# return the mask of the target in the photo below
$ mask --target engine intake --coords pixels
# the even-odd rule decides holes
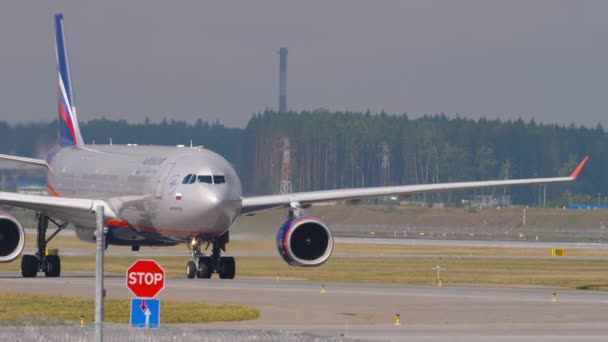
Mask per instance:
[[[292,217],[282,225],[277,234],[277,247],[280,254],[287,263],[293,266],[302,266],[306,267],[319,266],[326,262],[331,255],[333,248],[333,238],[329,229],[322,221],[317,218],[310,216]]]
[[[25,233],[23,228],[19,222],[13,216],[6,212],[0,210],[0,263],[7,263],[16,259],[23,251],[25,244]]]

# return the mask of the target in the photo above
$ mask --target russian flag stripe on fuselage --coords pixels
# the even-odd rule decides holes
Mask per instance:
[[[58,98],[59,106],[59,111],[61,123],[67,125],[68,130],[71,135],[71,144],[77,144],[76,135],[73,122],[74,122],[72,113],[72,109],[66,97],[65,90],[61,77],[61,74],[59,74],[59,89],[58,93],[59,99]],[[62,140],[67,137],[63,134],[62,134]]]

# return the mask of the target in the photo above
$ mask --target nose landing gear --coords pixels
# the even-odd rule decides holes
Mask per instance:
[[[193,238],[189,241],[188,245],[191,250],[192,256],[192,260],[188,261],[186,265],[186,277],[190,279],[196,278],[207,279],[211,278],[213,273],[217,273],[220,279],[232,279],[235,277],[236,267],[235,259],[232,257],[221,257],[221,251],[226,251],[226,245],[228,242],[228,232],[217,238],[205,241]],[[202,250],[202,245],[206,243],[205,249],[208,249],[209,245],[212,245],[211,256],[205,256]]]

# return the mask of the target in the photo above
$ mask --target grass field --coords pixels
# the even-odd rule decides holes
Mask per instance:
[[[606,273],[606,261],[539,257],[550,256],[550,248],[510,248],[488,247],[336,243],[334,253],[356,254],[359,258],[347,258],[333,257],[324,266],[313,268],[299,268],[287,266],[278,255],[270,257],[237,257],[237,277],[250,277],[274,279],[278,275],[280,281],[303,279],[325,283],[337,282],[431,285],[437,284],[436,273],[432,268],[438,264],[443,268],[442,281],[444,286],[472,285],[501,286],[538,286],[548,288],[565,288],[585,290],[608,290],[608,277]],[[13,293],[0,293],[0,324],[29,324],[33,325],[50,324],[74,324],[82,313],[89,322],[93,317],[94,304],[92,300],[54,296],[41,296]],[[216,306],[197,303],[163,300],[163,323],[189,323],[227,321],[254,319],[260,315],[257,310],[241,306]],[[95,269],[94,245],[81,242],[73,236],[59,236],[50,247],[82,248],[92,253],[85,256],[62,256],[62,267],[65,273],[79,271],[93,273]],[[183,252],[183,256],[166,256],[153,258],[166,270],[168,277],[184,277],[184,266],[189,254],[183,245],[170,248]],[[272,239],[234,240],[229,244],[229,251],[248,252],[275,252],[276,248]],[[108,322],[127,323],[129,318],[129,302],[124,300],[106,299],[106,318]],[[105,271],[114,274],[124,274],[129,266],[140,257],[135,254],[127,256],[106,256]],[[607,256],[608,251],[603,249],[568,249],[567,256]],[[19,272],[20,262],[0,264],[0,271]],[[416,256],[411,258],[389,258],[397,253]],[[32,248],[33,236],[29,236],[28,246]],[[55,317],[53,322],[46,321],[43,317]],[[483,256],[483,258],[470,258],[470,256]]]
[[[347,254],[361,255],[359,258],[342,258],[335,256],[324,266],[313,268],[297,268],[286,265],[276,252],[273,239],[232,240],[228,246],[228,252],[238,252],[245,255],[249,252],[271,252],[273,257],[237,257],[237,277],[261,277],[274,278],[278,274],[280,278],[294,278],[325,282],[388,283],[399,284],[432,284],[436,282],[436,274],[431,268],[438,264],[446,269],[442,274],[443,284],[486,284],[511,286],[526,285],[602,290],[608,289],[608,277],[606,273],[606,260],[576,260],[559,258],[547,259],[551,252],[550,248],[513,248],[462,246],[403,245],[379,244],[335,243],[334,255]],[[94,244],[82,242],[73,236],[60,236],[51,243],[50,248],[68,248],[80,248],[90,251],[90,256],[62,256],[62,267],[65,272],[75,271],[94,272]],[[183,256],[155,258],[165,269],[170,277],[183,277],[184,265],[188,258],[188,252],[185,246],[179,245],[169,249],[183,252]],[[139,257],[135,254],[127,256],[106,256],[106,272],[121,274]],[[567,249],[567,256],[608,256],[608,249]],[[0,271],[19,271],[19,261],[7,264],[0,264]],[[28,234],[27,247],[33,247],[34,236]],[[393,255],[412,255],[416,258],[389,258]],[[128,247],[110,246],[111,251],[115,249],[129,251]],[[469,258],[469,256],[477,256],[485,258]],[[155,249],[142,247],[149,251]],[[167,249],[158,247],[159,251]]]
[[[324,282],[393,283],[400,284],[431,284],[437,279],[432,267],[439,264],[446,269],[442,276],[444,284],[488,284],[556,286],[574,288],[602,289],[608,282],[608,277],[605,272],[606,262],[596,260],[538,259],[543,256],[550,256],[550,248],[513,248],[457,246],[402,245],[379,244],[335,243],[334,254],[360,254],[363,258],[344,258],[334,257],[325,265],[315,268],[302,268],[290,267],[284,263],[277,253],[276,257],[237,257],[237,275],[244,277],[275,277],[278,273],[281,278],[298,278]],[[90,256],[62,256],[62,267],[64,271],[78,271],[93,272],[95,265],[93,244],[83,242],[72,236],[59,236],[51,243],[50,248],[81,248],[92,251]],[[254,239],[250,240],[232,240],[228,246],[230,252],[276,252],[273,239]],[[158,257],[154,258],[165,268],[169,276],[182,277],[185,263],[188,257],[188,250],[182,245],[168,248],[184,252],[183,257]],[[135,254],[132,256],[106,256],[106,272],[121,274],[139,257]],[[608,249],[568,249],[567,256],[608,256]],[[8,264],[0,264],[0,271],[19,271],[19,261]],[[394,259],[387,256],[400,254],[414,255],[418,257]],[[33,247],[34,237],[29,235],[27,241],[27,247]],[[482,256],[487,257],[482,259],[458,258],[470,256]],[[129,248],[111,246],[111,250],[118,249],[129,250]]]
[[[431,269],[436,265],[443,267],[442,278],[444,284],[488,284],[506,286],[531,285],[551,287],[559,287],[602,290],[608,283],[605,261],[591,260],[577,260],[526,258],[522,259],[499,259],[490,257],[477,259],[463,258],[432,258],[388,259],[380,257],[360,258],[333,258],[323,266],[314,268],[298,268],[288,266],[278,257],[237,257],[237,277],[251,277],[274,278],[278,274],[281,279],[290,278],[305,279],[321,282],[384,283],[395,284],[435,284],[437,274]],[[94,256],[75,257],[67,256],[62,258],[62,267],[65,272],[83,271],[93,273],[95,266]],[[165,269],[169,277],[183,277],[186,257],[158,257],[154,259]],[[124,274],[126,270],[138,257],[115,256],[106,258],[106,272],[117,274]],[[19,263],[0,264],[0,270],[19,272]]]
[[[94,318],[94,303],[93,299],[78,298],[46,295],[42,296],[28,294],[8,292],[0,292],[0,321],[4,324],[42,325],[46,323],[55,325],[58,323],[73,324],[80,321],[80,316],[84,315],[85,322],[90,323]],[[163,300],[161,304],[163,312],[162,320],[163,324],[186,323],[220,322],[250,320],[259,317],[259,311],[249,307],[233,305],[210,305],[193,302]],[[114,323],[129,323],[130,313],[130,302],[126,300],[106,299],[105,304],[105,322]],[[47,321],[47,317],[53,317],[53,322]]]

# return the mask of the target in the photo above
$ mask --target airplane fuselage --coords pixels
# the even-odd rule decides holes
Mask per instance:
[[[226,232],[240,214],[242,191],[240,180],[230,163],[214,152],[201,148],[152,146],[90,145],[83,148],[71,146],[50,150],[47,160],[50,167],[47,177],[48,188],[54,196],[99,199],[107,201],[119,219],[106,222],[110,230],[109,239],[111,243],[129,245],[148,245],[180,243],[194,237],[205,239],[216,237]],[[86,231],[92,233],[93,228],[75,218],[73,222],[79,232]]]

